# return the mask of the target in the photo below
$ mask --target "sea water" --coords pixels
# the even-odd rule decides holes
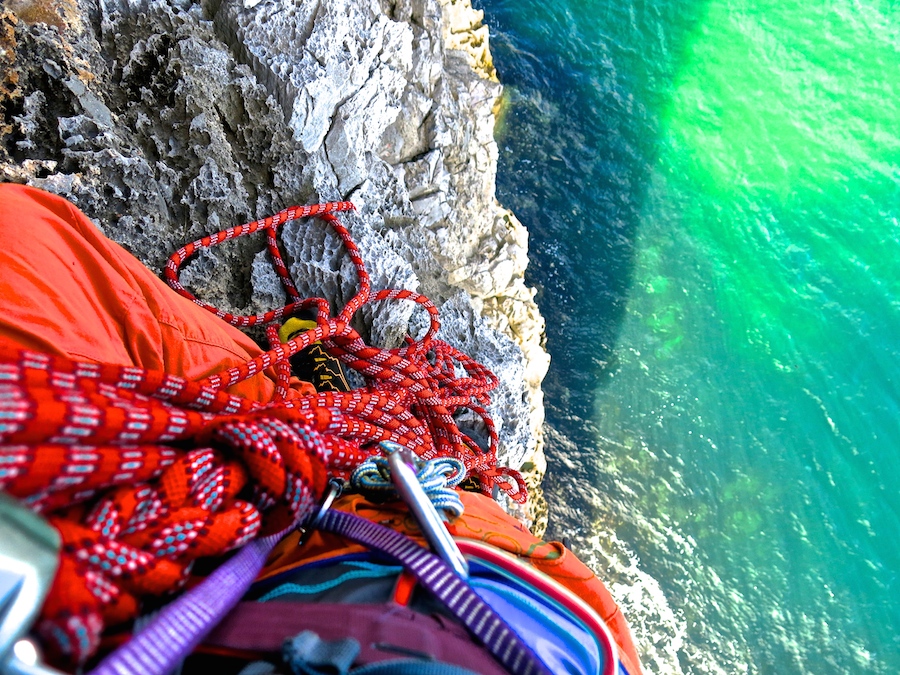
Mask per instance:
[[[631,622],[649,673],[900,673],[900,117],[900,5],[894,0],[732,0],[635,2],[631,0],[477,0],[492,31],[491,47],[505,94],[497,128],[501,154],[497,193],[531,231],[529,281],[538,287],[553,363],[547,380],[550,535],[568,539],[607,581]]]

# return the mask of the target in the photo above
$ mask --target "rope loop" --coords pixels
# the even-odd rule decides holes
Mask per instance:
[[[427,461],[418,461],[416,476],[424,491],[439,512],[443,510],[451,520],[463,514],[462,500],[454,489],[466,478],[465,464],[460,460],[448,456]],[[399,498],[391,479],[391,473],[387,457],[382,455],[374,457],[359,465],[350,478],[351,487],[361,492],[374,501],[382,501]]]
[[[477,478],[482,492],[492,497],[496,487],[520,503],[528,498],[523,479],[512,468],[496,473],[498,442],[497,430],[488,412],[490,393],[499,383],[492,371],[437,337],[440,327],[439,310],[427,297],[406,289],[384,289],[373,292],[364,261],[347,227],[341,223],[336,214],[356,209],[352,203],[344,201],[291,207],[269,217],[203,237],[178,249],[167,262],[163,275],[173,289],[238,328],[266,324],[271,348],[251,361],[207,377],[201,384],[220,391],[271,367],[277,375],[276,397],[286,405],[309,409],[325,406],[345,414],[344,420],[355,429],[354,440],[360,443],[359,451],[350,454],[367,456],[380,441],[389,440],[406,445],[424,459],[452,457],[464,462],[466,474]],[[222,311],[195,297],[178,281],[180,267],[198,250],[264,230],[272,263],[291,301],[285,306],[257,315],[239,315]],[[319,218],[340,237],[357,273],[359,286],[356,294],[335,314],[325,298],[301,298],[278,245],[277,230],[287,222],[308,217]],[[408,336],[403,346],[389,350],[368,345],[351,325],[356,312],[366,304],[385,301],[408,301],[417,303],[429,313],[430,325],[418,341]],[[289,358],[316,342],[363,378],[364,386],[351,392],[328,392],[327,398],[320,394],[311,401],[287,398],[290,373]],[[279,323],[299,310],[316,309],[316,327],[296,335],[283,344],[277,339]],[[486,451],[458,426],[453,415],[462,408],[469,408],[482,420],[489,439]]]

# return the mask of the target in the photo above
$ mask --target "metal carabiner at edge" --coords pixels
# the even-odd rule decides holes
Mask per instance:
[[[34,646],[26,636],[51,588],[58,567],[61,544],[60,535],[46,520],[3,492],[0,492],[0,675],[63,675],[60,671],[41,664]]]
[[[320,520],[332,505],[335,500],[342,494],[343,488],[343,481],[332,477],[329,481],[315,514],[304,523],[296,528],[300,535],[298,542],[298,546],[302,546],[305,542],[307,538],[316,528]]]

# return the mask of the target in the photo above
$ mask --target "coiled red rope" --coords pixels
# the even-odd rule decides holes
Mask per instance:
[[[193,562],[201,557],[218,556],[245,543],[262,531],[289,525],[310,510],[324,490],[331,458],[340,456],[343,441],[326,434],[333,422],[327,411],[300,411],[278,406],[264,409],[247,401],[171,375],[134,368],[81,363],[0,345],[0,488],[46,516],[62,535],[63,547],[59,569],[37,629],[54,655],[80,663],[96,651],[104,627],[134,618],[144,597],[175,591],[186,582]]]
[[[497,432],[487,410],[490,392],[499,383],[493,373],[458,350],[436,338],[440,326],[438,310],[427,297],[404,289],[387,289],[373,293],[364,261],[347,228],[339,221],[335,213],[354,210],[352,202],[329,202],[308,206],[288,208],[272,216],[212,234],[185,245],[170,257],[163,274],[172,289],[237,327],[267,325],[272,349],[246,364],[209,377],[204,383],[217,390],[227,387],[274,366],[279,378],[278,396],[283,398],[289,375],[289,357],[319,340],[327,350],[365,378],[366,388],[344,393],[321,393],[315,397],[285,404],[308,410],[321,407],[342,412],[348,425],[359,425],[352,431],[346,428],[339,434],[369,446],[388,439],[408,446],[425,459],[449,455],[463,462],[469,475],[478,478],[483,492],[490,496],[495,485],[521,503],[528,497],[523,479],[515,470],[497,467]],[[179,269],[195,252],[263,229],[273,265],[291,301],[283,307],[255,315],[237,315],[217,309],[194,296],[179,282]],[[306,217],[316,217],[327,223],[341,239],[359,278],[359,290],[333,319],[327,299],[300,297],[278,246],[277,230],[286,223]],[[420,340],[408,338],[405,346],[395,349],[383,349],[366,344],[350,324],[355,313],[366,304],[390,299],[416,302],[430,314],[430,327]],[[317,309],[317,327],[281,345],[277,339],[277,322],[298,310],[313,307]],[[483,420],[489,437],[489,447],[485,450],[459,429],[452,415],[460,408],[469,408]],[[457,366],[461,367],[468,377],[457,377]]]
[[[373,291],[358,249],[334,213],[354,208],[350,203],[340,202],[288,209],[272,217],[220,232],[183,246],[169,259],[164,276],[175,290],[236,326],[266,325],[273,349],[247,363],[195,383],[163,373],[134,368],[80,362],[0,346],[0,488],[46,516],[62,535],[63,551],[59,570],[37,628],[53,654],[70,662],[81,663],[96,651],[104,628],[135,618],[145,598],[171,592],[188,583],[194,560],[222,555],[264,532],[280,531],[309,512],[324,490],[328,475],[346,476],[386,439],[408,446],[425,459],[446,455],[460,459],[488,495],[496,484],[521,503],[527,495],[519,473],[496,465],[497,435],[486,409],[497,380],[487,369],[435,337],[439,328],[438,311],[426,297],[404,290]],[[221,311],[192,296],[178,281],[179,268],[196,250],[264,229],[273,263],[292,301],[286,306],[260,315],[240,316]],[[301,299],[278,249],[277,228],[288,221],[310,216],[321,218],[339,234],[359,276],[360,290],[334,318],[323,298]],[[392,351],[366,345],[349,321],[366,302],[408,300],[422,305],[432,320],[426,335]],[[361,389],[288,399],[289,357],[317,341],[361,375],[367,384]],[[279,377],[275,402],[264,405],[226,394],[223,389],[272,366]],[[279,345],[276,322],[307,306],[317,308],[317,327]],[[452,416],[463,406],[481,416],[488,430],[491,444],[486,451],[459,429]]]

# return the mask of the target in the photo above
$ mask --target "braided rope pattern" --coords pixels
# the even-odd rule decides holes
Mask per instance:
[[[203,383],[218,391],[272,367],[278,376],[277,398],[286,396],[290,357],[319,340],[327,351],[364,377],[367,386],[351,392],[323,393],[316,397],[287,403],[308,411],[323,407],[342,413],[342,422],[355,428],[346,430],[353,439],[370,446],[387,439],[407,446],[425,460],[450,456],[463,462],[468,476],[477,476],[483,494],[492,495],[495,485],[520,504],[528,498],[524,482],[516,470],[497,466],[497,431],[487,411],[490,402],[489,393],[499,382],[488,369],[436,337],[440,327],[438,310],[429,298],[405,289],[386,289],[373,293],[369,276],[360,253],[349,232],[334,214],[355,209],[351,202],[331,202],[287,209],[274,215],[198,239],[182,247],[169,258],[164,271],[165,279],[174,290],[238,328],[265,324],[272,348],[253,360],[207,378]],[[291,301],[283,307],[256,315],[236,315],[216,308],[192,295],[179,281],[179,269],[196,251],[263,230],[273,265]],[[326,222],[340,238],[358,274],[359,290],[333,318],[328,301],[322,298],[301,299],[278,246],[277,229],[286,223],[305,217],[316,217]],[[396,349],[383,349],[366,344],[350,323],[354,315],[365,304],[383,301],[412,301],[428,311],[431,325],[419,341],[408,337],[405,345]],[[317,309],[317,327],[300,334],[283,344],[278,341],[276,324],[296,310],[312,307]],[[489,436],[489,447],[485,450],[459,428],[453,416],[459,408],[469,408],[483,420]]]
[[[104,628],[135,618],[142,598],[172,592],[186,583],[194,559],[217,556],[244,545],[262,532],[282,529],[309,514],[325,488],[329,457],[348,453],[345,444],[320,433],[331,424],[330,417],[282,407],[261,408],[247,401],[172,376],[131,368],[87,364],[0,346],[0,488],[45,515],[61,534],[63,545],[59,570],[39,620],[38,631],[57,658],[81,662],[95,652]],[[350,463],[359,457],[343,457]]]

